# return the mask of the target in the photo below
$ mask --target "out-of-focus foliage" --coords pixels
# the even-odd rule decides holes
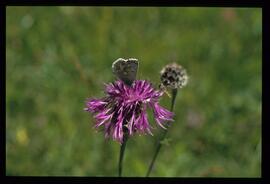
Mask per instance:
[[[111,70],[111,63],[119,57],[127,58],[132,57],[138,58],[140,62],[138,78],[151,80],[157,87],[159,81],[159,72],[163,66],[174,60],[185,67],[190,77],[189,84],[178,93],[175,111],[176,116],[169,133],[170,145],[162,148],[151,176],[185,177],[205,176],[222,177],[259,177],[261,160],[261,102],[262,86],[261,82],[262,22],[262,9],[250,8],[167,8],[89,7],[7,7],[6,34],[6,171],[6,175],[101,176],[117,176],[117,171],[119,152],[119,143],[110,140],[106,141],[102,132],[97,133],[93,128],[93,118],[84,110],[86,97],[102,97],[103,84],[115,80]],[[153,136],[135,136],[128,141],[124,161],[123,176],[145,176],[149,164],[153,154],[157,138],[162,130],[156,127]],[[167,95],[159,102],[169,109],[170,99]]]

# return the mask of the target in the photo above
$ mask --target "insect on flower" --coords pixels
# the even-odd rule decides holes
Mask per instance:
[[[167,121],[173,121],[173,113],[160,106],[158,102],[159,98],[163,95],[163,91],[156,90],[149,81],[143,80],[135,80],[138,66],[138,59],[130,59],[126,60],[121,58],[114,62],[112,67],[115,74],[120,80],[118,80],[105,86],[105,92],[106,96],[100,99],[90,99],[86,102],[86,106],[85,110],[93,114],[96,122],[95,128],[104,127],[105,135],[106,138],[111,137],[118,142],[123,143],[124,134],[129,136],[135,133],[152,134],[151,130],[152,128],[148,120],[148,116],[146,111],[148,107],[153,111],[155,120],[160,127],[165,128]]]

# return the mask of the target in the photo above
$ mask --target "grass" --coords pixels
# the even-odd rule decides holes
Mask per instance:
[[[7,7],[6,45],[6,175],[35,176],[117,176],[119,144],[111,140],[106,141],[102,132],[96,132],[93,128],[93,118],[83,110],[86,97],[102,97],[103,84],[116,80],[111,71],[111,63],[119,57],[127,58],[132,57],[138,58],[140,62],[138,78],[151,80],[157,87],[159,80],[159,72],[163,66],[174,60],[186,68],[190,78],[189,84],[179,92],[175,106],[176,118],[168,135],[172,140],[171,144],[162,148],[151,176],[184,177],[206,176],[211,177],[261,177],[261,102],[262,86],[261,82],[262,64],[262,11],[258,8],[172,8],[85,7]],[[162,129],[156,128],[153,133],[157,136],[136,136],[129,140],[125,155],[123,176],[145,176],[155,145],[156,138]],[[169,108],[170,99],[165,96],[160,103]]]

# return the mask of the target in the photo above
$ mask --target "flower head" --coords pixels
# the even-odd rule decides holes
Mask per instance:
[[[162,69],[160,73],[161,75],[161,81],[163,86],[170,88],[175,89],[184,87],[187,83],[188,81],[188,77],[186,71],[182,66],[175,63],[174,63],[167,65]]]
[[[173,113],[162,107],[158,103],[158,99],[163,95],[163,91],[156,90],[153,88],[150,82],[143,80],[135,80],[133,84],[130,87],[120,80],[113,83],[107,84],[105,89],[106,97],[99,99],[90,99],[87,101],[85,110],[94,114],[94,117],[96,121],[95,128],[104,127],[105,131],[105,137],[111,137],[121,143],[123,142],[124,134],[128,135],[132,135],[137,132],[140,133],[148,133],[152,135],[151,128],[152,128],[149,123],[146,111],[148,107],[153,110],[154,117],[158,125],[164,128],[165,121],[172,121]]]

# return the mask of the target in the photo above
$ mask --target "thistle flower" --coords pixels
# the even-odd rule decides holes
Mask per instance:
[[[186,71],[182,66],[175,63],[174,63],[167,65],[162,69],[160,73],[161,75],[161,81],[163,86],[174,89],[180,88],[184,87],[187,83],[188,81],[188,77]]]
[[[146,111],[148,107],[153,110],[155,120],[159,126],[166,129],[164,125],[166,121],[172,121],[173,113],[164,108],[159,105],[158,100],[163,94],[163,92],[153,88],[151,83],[145,80],[135,80],[131,86],[126,85],[125,83],[120,80],[113,83],[107,84],[105,89],[106,97],[99,99],[90,99],[87,101],[85,110],[95,115],[94,117],[96,121],[95,128],[104,127],[105,133],[105,138],[111,137],[118,142],[123,143],[124,135],[132,135],[137,132],[140,133],[147,133],[152,135],[151,129],[152,128],[149,123]]]

